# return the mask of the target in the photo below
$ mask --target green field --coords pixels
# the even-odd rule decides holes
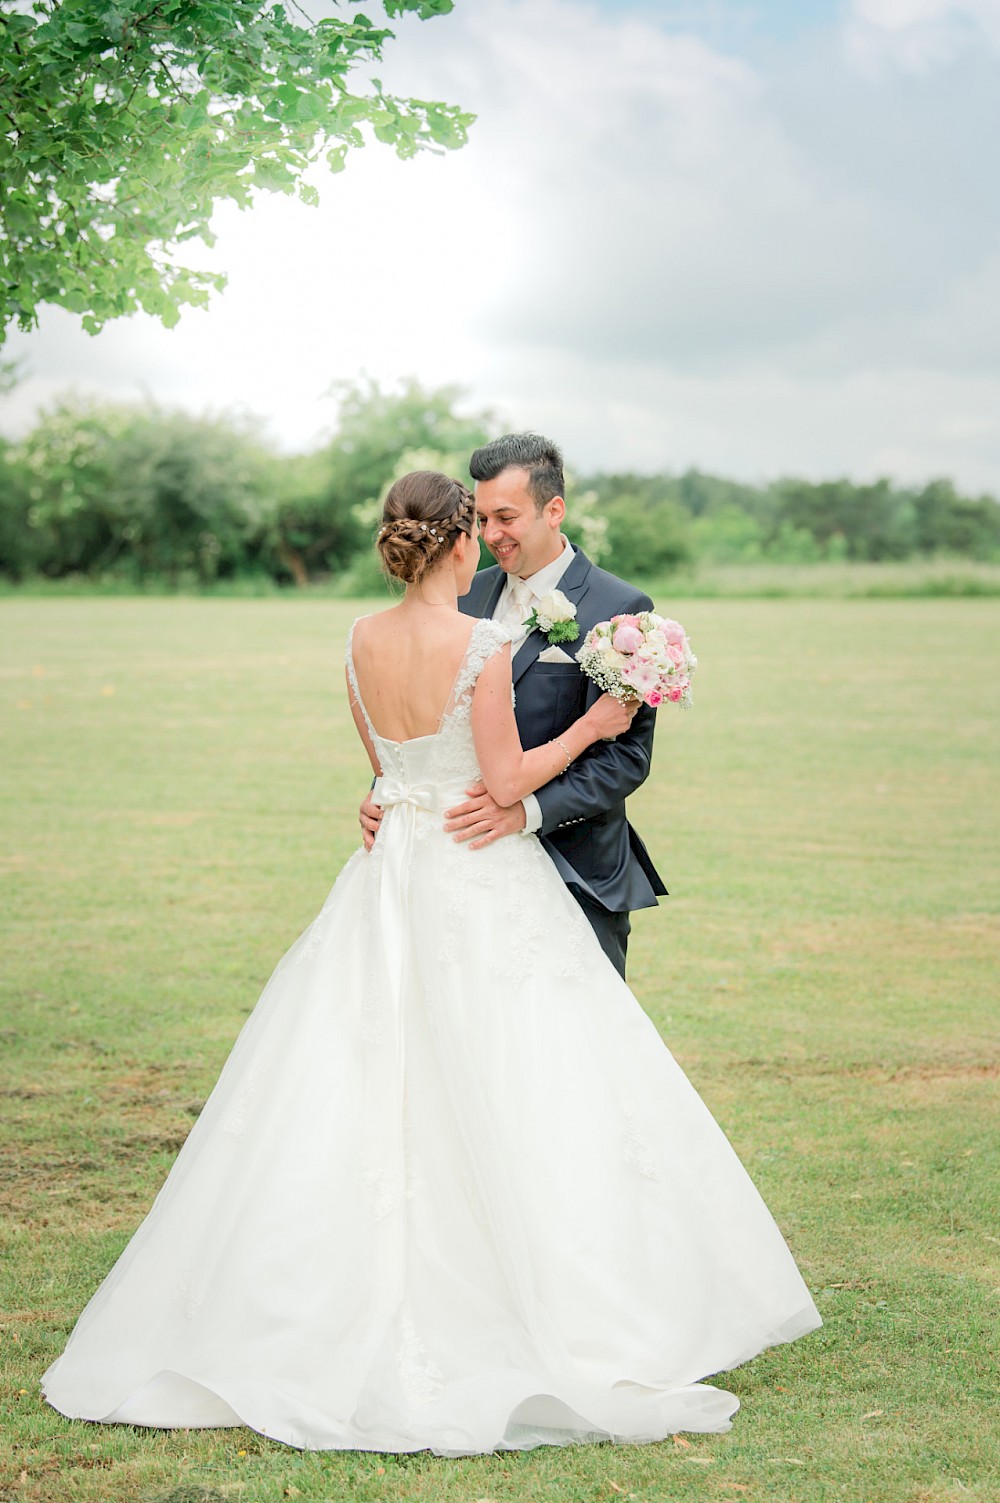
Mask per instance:
[[[728,598],[1000,598],[1000,564],[944,555],[898,561],[845,561],[798,564],[767,562],[725,564],[700,561],[673,575],[663,589],[650,589],[659,599]],[[315,581],[299,591],[263,575],[217,579],[200,585],[188,577],[180,591],[194,597],[255,598],[294,594],[302,598],[347,599],[362,591],[373,588],[379,572],[368,559],[327,579]],[[17,583],[0,574],[0,598],[47,598],[173,596],[179,588],[164,577],[150,577],[141,583],[116,576],[98,577],[76,574],[57,579],[35,576]]]
[[[790,1241],[826,1322],[812,1338],[768,1353],[725,1379],[744,1405],[731,1433],[642,1448],[585,1447],[460,1461],[293,1452],[245,1431],[155,1433],[66,1422],[39,1401],[38,1378],[148,1206],[274,962],[319,908],[344,858],[357,845],[356,805],[369,776],[342,694],[342,640],[355,606],[334,600],[8,598],[0,602],[4,896],[0,1095],[4,1104],[0,1500],[239,1500],[532,1500],[703,1500],[707,1503],[939,1503],[1000,1497],[997,1338],[1000,1313],[997,960],[999,610],[992,600],[687,600],[679,610],[701,659],[694,714],[661,712],[653,778],[634,800],[634,818],[667,878],[671,899],[635,922],[631,976],[639,997],[741,1153]]]

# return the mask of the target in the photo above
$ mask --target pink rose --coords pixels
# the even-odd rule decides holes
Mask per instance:
[[[660,624],[660,629],[670,644],[682,647],[685,643],[686,637],[683,627],[676,620],[666,619]]]
[[[645,703],[650,706],[655,708],[662,704],[664,697],[662,693],[656,689],[648,693],[645,697]]]
[[[635,626],[626,624],[618,626],[612,640],[616,650],[626,654],[635,652],[642,645],[644,640],[642,632]]]
[[[683,690],[679,687],[675,686],[667,689],[667,696],[670,701],[674,703],[679,702],[683,695]]]
[[[671,662],[678,667],[683,665],[685,659],[683,649],[678,645],[671,643],[667,648],[667,655]]]

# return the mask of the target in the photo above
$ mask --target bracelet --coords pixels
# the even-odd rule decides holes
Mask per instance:
[[[551,739],[553,740],[553,744],[557,744],[566,756],[566,764],[559,775],[568,770],[573,760],[573,756],[560,737],[556,737]]]

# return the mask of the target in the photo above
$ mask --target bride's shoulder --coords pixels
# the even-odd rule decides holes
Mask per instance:
[[[508,643],[513,642],[513,633],[505,626],[499,622],[490,618],[478,618],[474,624],[469,642],[482,650],[488,650],[490,656]]]
[[[512,634],[501,624],[488,618],[478,618],[473,625],[464,657],[461,675],[468,686],[474,685],[479,679],[487,665],[496,660],[501,649],[513,640]]]
[[[362,641],[369,638],[379,638],[394,629],[393,617],[396,610],[395,606],[367,613],[356,616],[350,625],[347,635],[348,643]]]
[[[357,627],[362,623],[372,620],[374,616],[381,613],[366,613],[355,617],[352,621],[348,629],[347,636],[348,642],[354,637]]]
[[[488,618],[473,618],[458,612],[434,612],[432,620],[418,623],[400,618],[395,608],[359,615],[350,626],[347,638],[348,649],[360,647],[362,651],[401,650],[405,644],[447,658],[453,650],[481,665],[504,645],[513,640],[512,633],[500,623]]]
[[[470,618],[464,614],[457,612],[446,617],[444,613],[435,623],[436,644],[443,650],[445,642],[452,643],[460,653],[464,662],[479,668],[505,643],[512,639],[506,628],[488,618]]]
[[[513,634],[502,624],[489,618],[478,618],[473,625],[466,654],[468,662],[477,675],[502,648],[513,640]]]

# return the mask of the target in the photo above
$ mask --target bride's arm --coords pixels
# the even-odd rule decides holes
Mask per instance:
[[[607,694],[602,696],[557,738],[529,751],[522,750],[513,709],[511,693],[511,652],[509,643],[491,657],[479,674],[472,701],[472,727],[477,759],[487,791],[499,805],[510,806],[563,773],[584,750],[605,737],[612,737],[628,729],[637,705],[624,706]]]

